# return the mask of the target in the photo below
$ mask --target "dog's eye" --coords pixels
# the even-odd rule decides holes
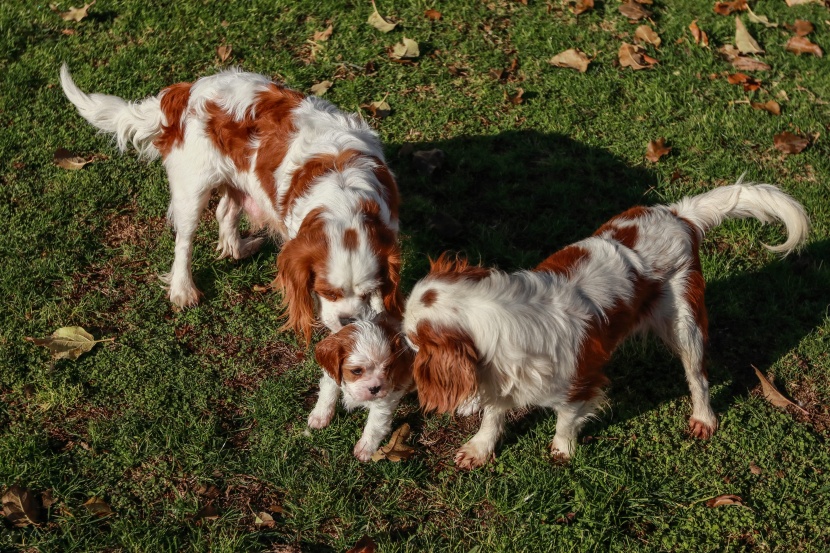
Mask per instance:
[[[365,371],[364,370],[363,368],[355,368],[357,369],[352,369],[350,370],[353,375],[358,376],[363,375],[361,374]]]

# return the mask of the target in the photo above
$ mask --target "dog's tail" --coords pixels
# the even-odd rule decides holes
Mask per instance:
[[[810,228],[810,222],[803,206],[793,198],[776,187],[768,184],[744,184],[742,175],[735,184],[718,188],[706,193],[695,196],[686,197],[669,206],[677,215],[689,221],[703,232],[717,226],[727,219],[755,218],[765,223],[778,220],[786,226],[788,236],[785,242],[776,246],[763,245],[770,251],[786,255],[802,245],[806,239]]]
[[[119,97],[97,93],[87,94],[80,90],[73,81],[67,66],[63,64],[60,71],[61,85],[66,96],[76,107],[82,117],[100,130],[114,135],[119,149],[124,152],[131,143],[140,155],[151,159],[158,156],[159,152],[153,142],[163,131],[164,117],[158,97],[150,97],[138,102],[128,102]]]

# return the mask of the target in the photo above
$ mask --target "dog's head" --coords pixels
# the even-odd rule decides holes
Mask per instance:
[[[363,320],[348,324],[339,331],[319,342],[315,351],[315,359],[331,377],[343,388],[345,393],[357,401],[363,402],[384,398],[392,391],[408,387],[411,382],[413,354],[403,341],[400,330],[400,320],[387,314],[382,314],[371,320]]]

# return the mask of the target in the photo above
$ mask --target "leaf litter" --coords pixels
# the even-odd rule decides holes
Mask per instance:
[[[785,154],[797,154],[804,150],[809,144],[809,139],[786,131],[775,135],[774,136],[774,147]],[[765,398],[766,396],[766,387],[765,389]]]
[[[820,58],[823,57],[823,52],[818,44],[812,42],[804,36],[796,36],[790,38],[785,47],[786,50],[797,54],[810,54]]]
[[[623,43],[618,52],[618,59],[621,67],[629,67],[635,70],[650,69],[659,61],[647,55],[641,46]]]
[[[653,29],[647,25],[640,25],[635,31],[635,39],[640,43],[653,45],[656,49],[660,47],[662,41],[658,34]]]
[[[407,460],[415,454],[415,449],[411,446],[405,443],[411,433],[409,423],[405,423],[394,431],[386,446],[383,446],[372,455],[372,460],[376,462],[381,460],[386,459],[392,462],[399,462],[403,460]]]
[[[58,148],[53,155],[53,162],[60,167],[69,170],[79,170],[93,161],[94,158],[87,159],[80,156],[76,156],[64,148]]]
[[[792,406],[798,411],[803,414],[807,414],[807,411],[783,396],[771,382],[767,379],[763,373],[753,365],[752,366],[756,375],[760,382],[762,390],[763,396],[769,403],[777,407],[786,409],[788,407]]]
[[[55,360],[62,359],[68,359],[75,360],[83,354],[89,352],[99,342],[112,341],[116,338],[108,338],[97,340],[83,328],[78,326],[72,326],[70,327],[62,327],[53,332],[51,336],[44,338],[36,338],[26,337],[25,340],[47,348],[51,351]]]
[[[390,54],[390,58],[394,60],[405,60],[418,58],[420,54],[419,45],[417,42],[409,38],[403,37],[401,42],[394,45]]]
[[[374,0],[372,0],[373,13],[368,18],[367,22],[375,28],[384,33],[392,32],[397,25],[397,23],[391,22],[381,15],[378,11]]]
[[[650,161],[654,163],[658,162],[659,159],[671,152],[672,148],[665,145],[665,140],[667,139],[661,137],[657,140],[650,141],[647,147],[647,151],[645,157]]]
[[[22,527],[39,524],[42,520],[41,512],[34,495],[31,490],[15,484],[6,490],[2,497],[2,513],[9,523],[17,527]]]
[[[738,15],[735,19],[736,28],[735,39],[735,45],[740,52],[744,54],[763,54],[764,51],[757,42],[750,34]]]
[[[581,73],[585,73],[591,61],[586,54],[578,49],[574,49],[573,48],[564,51],[552,57],[548,62],[552,65],[558,67],[575,69]]]

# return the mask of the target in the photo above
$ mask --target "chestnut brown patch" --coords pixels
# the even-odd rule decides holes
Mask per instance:
[[[359,237],[357,232],[354,228],[349,228],[344,232],[343,241],[343,246],[346,250],[351,251],[357,250],[359,243]]]
[[[448,252],[443,252],[436,261],[430,260],[430,270],[429,277],[436,278],[449,282],[457,282],[461,280],[468,280],[476,282],[488,277],[491,273],[491,269],[470,264],[466,258],[459,256],[454,257]]]
[[[552,272],[552,273],[569,277],[574,273],[583,260],[587,261],[590,257],[590,252],[582,247],[576,246],[569,246],[551,255],[537,266],[534,271]]]
[[[292,174],[291,183],[284,197],[280,199],[280,212],[282,217],[291,212],[297,200],[309,193],[314,184],[321,176],[334,171],[341,172],[364,154],[351,148],[334,154],[320,154],[309,158]]]
[[[434,289],[427,289],[422,295],[420,299],[422,304],[427,307],[431,307],[436,301],[438,296],[438,292]]]
[[[154,141],[154,145],[164,158],[176,147],[184,141],[184,128],[182,117],[189,101],[191,83],[178,83],[165,88],[160,95],[160,107],[168,124],[163,125],[161,134]]]
[[[439,413],[452,412],[467,399],[475,395],[477,388],[477,369],[479,356],[472,338],[464,329],[446,327],[436,328],[428,321],[421,320],[418,324],[415,333],[409,337],[419,349],[415,355],[413,374],[418,391],[419,401],[426,412],[435,411]]]

